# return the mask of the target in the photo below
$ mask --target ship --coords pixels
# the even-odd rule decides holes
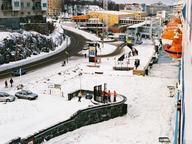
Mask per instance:
[[[182,34],[183,36],[182,31],[182,22],[180,17],[173,16],[167,24],[162,34],[162,42],[164,50],[170,57],[176,59],[180,59],[182,56]]]

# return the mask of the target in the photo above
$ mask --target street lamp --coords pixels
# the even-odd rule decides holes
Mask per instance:
[[[82,68],[79,73],[80,83],[80,92],[82,88],[81,78],[82,74]]]
[[[70,37],[66,37],[66,47],[67,51],[66,49],[65,53],[67,56],[67,64],[68,62],[69,51],[68,48],[68,38]]]

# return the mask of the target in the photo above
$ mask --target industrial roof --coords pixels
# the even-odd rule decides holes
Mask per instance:
[[[120,15],[134,14],[132,13],[134,12],[129,12],[119,11],[94,11],[94,12],[107,14]]]
[[[146,24],[150,24],[150,21],[145,21],[143,22],[129,26],[129,28],[135,28],[140,27]]]

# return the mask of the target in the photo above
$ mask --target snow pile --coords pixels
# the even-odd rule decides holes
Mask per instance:
[[[39,33],[31,31],[27,31],[13,32],[14,33],[8,32],[0,32],[0,64],[8,63],[13,61],[17,61],[22,59],[26,59],[26,58],[31,56],[32,55],[36,55],[41,53],[42,52],[47,52],[55,50],[55,48],[61,45],[65,38],[64,32],[61,26],[57,22],[54,32],[48,36],[43,35]]]
[[[64,35],[64,31],[62,27],[59,23],[56,23],[55,25],[55,29],[53,33],[52,34],[51,33],[49,37],[51,38],[53,43],[54,43],[56,47],[62,44],[63,41],[65,37]]]

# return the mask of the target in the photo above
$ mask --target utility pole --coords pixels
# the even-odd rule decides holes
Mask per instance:
[[[104,11],[107,11],[108,9],[108,0],[103,0],[103,7]],[[104,21],[106,25],[106,28],[105,30],[107,33],[108,29],[108,16],[106,13],[105,18],[105,20]],[[104,42],[104,30],[103,28],[102,42],[102,47],[104,47],[103,40]]]
[[[106,11],[108,11],[108,0],[103,0],[103,9]],[[105,17],[106,29],[106,33],[108,30],[108,15],[106,15]]]

